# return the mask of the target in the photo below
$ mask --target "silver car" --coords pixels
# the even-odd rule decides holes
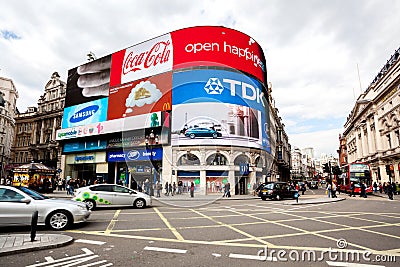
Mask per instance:
[[[119,206],[132,206],[138,208],[144,208],[147,206],[151,206],[152,201],[150,196],[147,194],[135,191],[126,187],[115,184],[97,184],[89,186],[80,188],[76,190],[74,200],[79,201],[86,203],[88,207],[92,210],[98,206],[108,206],[112,205]]]
[[[74,223],[85,222],[89,217],[91,212],[85,204],[76,201],[70,200],[54,199],[46,197],[36,192],[25,187],[13,187],[0,185],[0,226],[26,225],[30,225],[32,220],[32,215],[34,211],[38,211],[38,225],[45,225],[54,230],[64,230]]]

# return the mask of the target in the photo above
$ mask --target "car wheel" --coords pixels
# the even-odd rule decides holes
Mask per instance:
[[[47,218],[46,221],[46,225],[53,230],[63,230],[67,228],[72,222],[72,216],[66,211],[60,210],[52,212]]]
[[[276,195],[275,199],[278,201],[281,200],[281,199],[280,195]]]
[[[94,210],[96,207],[96,202],[94,200],[90,199],[87,199],[83,201],[87,206],[89,209],[90,210]]]
[[[266,197],[262,197],[260,198],[264,201],[266,201],[267,198]]]
[[[144,208],[146,207],[146,203],[145,200],[140,198],[141,199],[136,199],[134,203],[134,207],[137,208],[141,208],[139,209]]]
[[[218,133],[213,133],[212,136],[214,139],[218,137],[217,134]]]
[[[196,138],[195,137],[195,134],[192,133],[188,136],[192,139]]]

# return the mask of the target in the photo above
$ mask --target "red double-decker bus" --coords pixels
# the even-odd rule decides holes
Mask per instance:
[[[342,173],[337,181],[340,183],[340,187],[341,191],[351,193],[351,185],[353,182],[355,186],[354,191],[355,193],[359,194],[361,190],[361,183],[364,182],[366,189],[366,193],[372,193],[373,190],[372,185],[372,178],[369,164],[356,162],[357,163],[353,163],[347,164],[341,167]]]

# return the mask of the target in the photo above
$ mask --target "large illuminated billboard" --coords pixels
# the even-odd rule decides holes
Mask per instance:
[[[107,120],[108,98],[102,98],[95,100],[76,105],[75,106],[65,107],[64,110],[62,122],[62,127],[63,129],[72,127],[85,125],[94,123],[98,122],[102,122]]]
[[[258,148],[270,151],[268,125],[269,121],[268,106],[262,85],[259,81],[246,75],[236,72],[221,70],[188,70],[174,73],[172,98],[173,102],[171,139],[172,145],[191,145],[195,144],[204,145],[233,145]],[[213,136],[213,132],[206,132],[208,129],[219,132],[218,136]]]
[[[108,120],[118,119],[161,111],[171,110],[172,72],[165,73],[127,83],[126,84],[111,88],[109,94],[109,100],[108,105],[113,108],[108,109]]]
[[[68,76],[65,103],[65,107],[73,106],[91,101],[108,96],[110,80],[111,55],[109,55],[81,65],[68,71]]]
[[[175,122],[176,129],[182,126],[176,123],[186,112],[182,110],[184,105],[214,102],[216,108],[222,108],[223,103],[230,106],[231,111],[221,112],[224,117],[214,119],[229,121],[229,114],[234,112],[249,114],[234,122],[230,120],[227,130],[231,136],[245,136],[254,141],[252,146],[268,150],[269,145],[268,128],[268,116],[265,105],[262,84],[266,82],[266,73],[265,60],[261,47],[250,36],[235,30],[218,26],[202,26],[181,29],[162,35],[81,65],[69,70],[62,129],[57,131],[57,140],[61,140],[155,127],[156,117],[173,110],[172,118]],[[199,67],[212,67],[228,69],[233,71],[214,70],[182,71]],[[220,83],[225,91],[218,95],[218,90],[211,92],[214,85]],[[211,91],[207,92],[203,89],[206,83]],[[206,97],[208,101],[198,101],[202,97]],[[183,86],[183,82],[192,84]]]
[[[245,34],[235,30],[223,27],[217,27],[204,26],[188,28],[171,32],[174,54],[174,69],[178,69],[196,66],[219,66],[233,68],[252,75],[262,82],[266,82],[266,73],[265,60],[262,49],[254,39]]]

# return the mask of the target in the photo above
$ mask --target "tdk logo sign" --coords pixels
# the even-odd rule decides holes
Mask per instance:
[[[76,123],[84,120],[92,116],[99,110],[99,106],[97,105],[93,105],[86,107],[78,111],[71,117],[69,121],[72,123]]]
[[[223,92],[224,88],[221,83],[219,79],[217,78],[210,78],[207,82],[204,88],[208,95],[209,94],[220,94]]]
[[[241,81],[230,79],[222,79],[222,84],[220,81],[218,78],[210,78],[207,82],[204,88],[207,94],[213,95],[222,94],[224,88],[223,84],[229,84],[225,87],[229,87],[230,91],[230,95],[234,97],[237,95],[243,98],[251,101],[255,101],[262,104],[265,108],[264,102],[262,99],[263,94],[260,89],[250,84]]]
[[[128,159],[133,160],[137,160],[135,159],[139,158],[140,154],[140,152],[136,150],[132,150],[128,152],[127,155]]]

